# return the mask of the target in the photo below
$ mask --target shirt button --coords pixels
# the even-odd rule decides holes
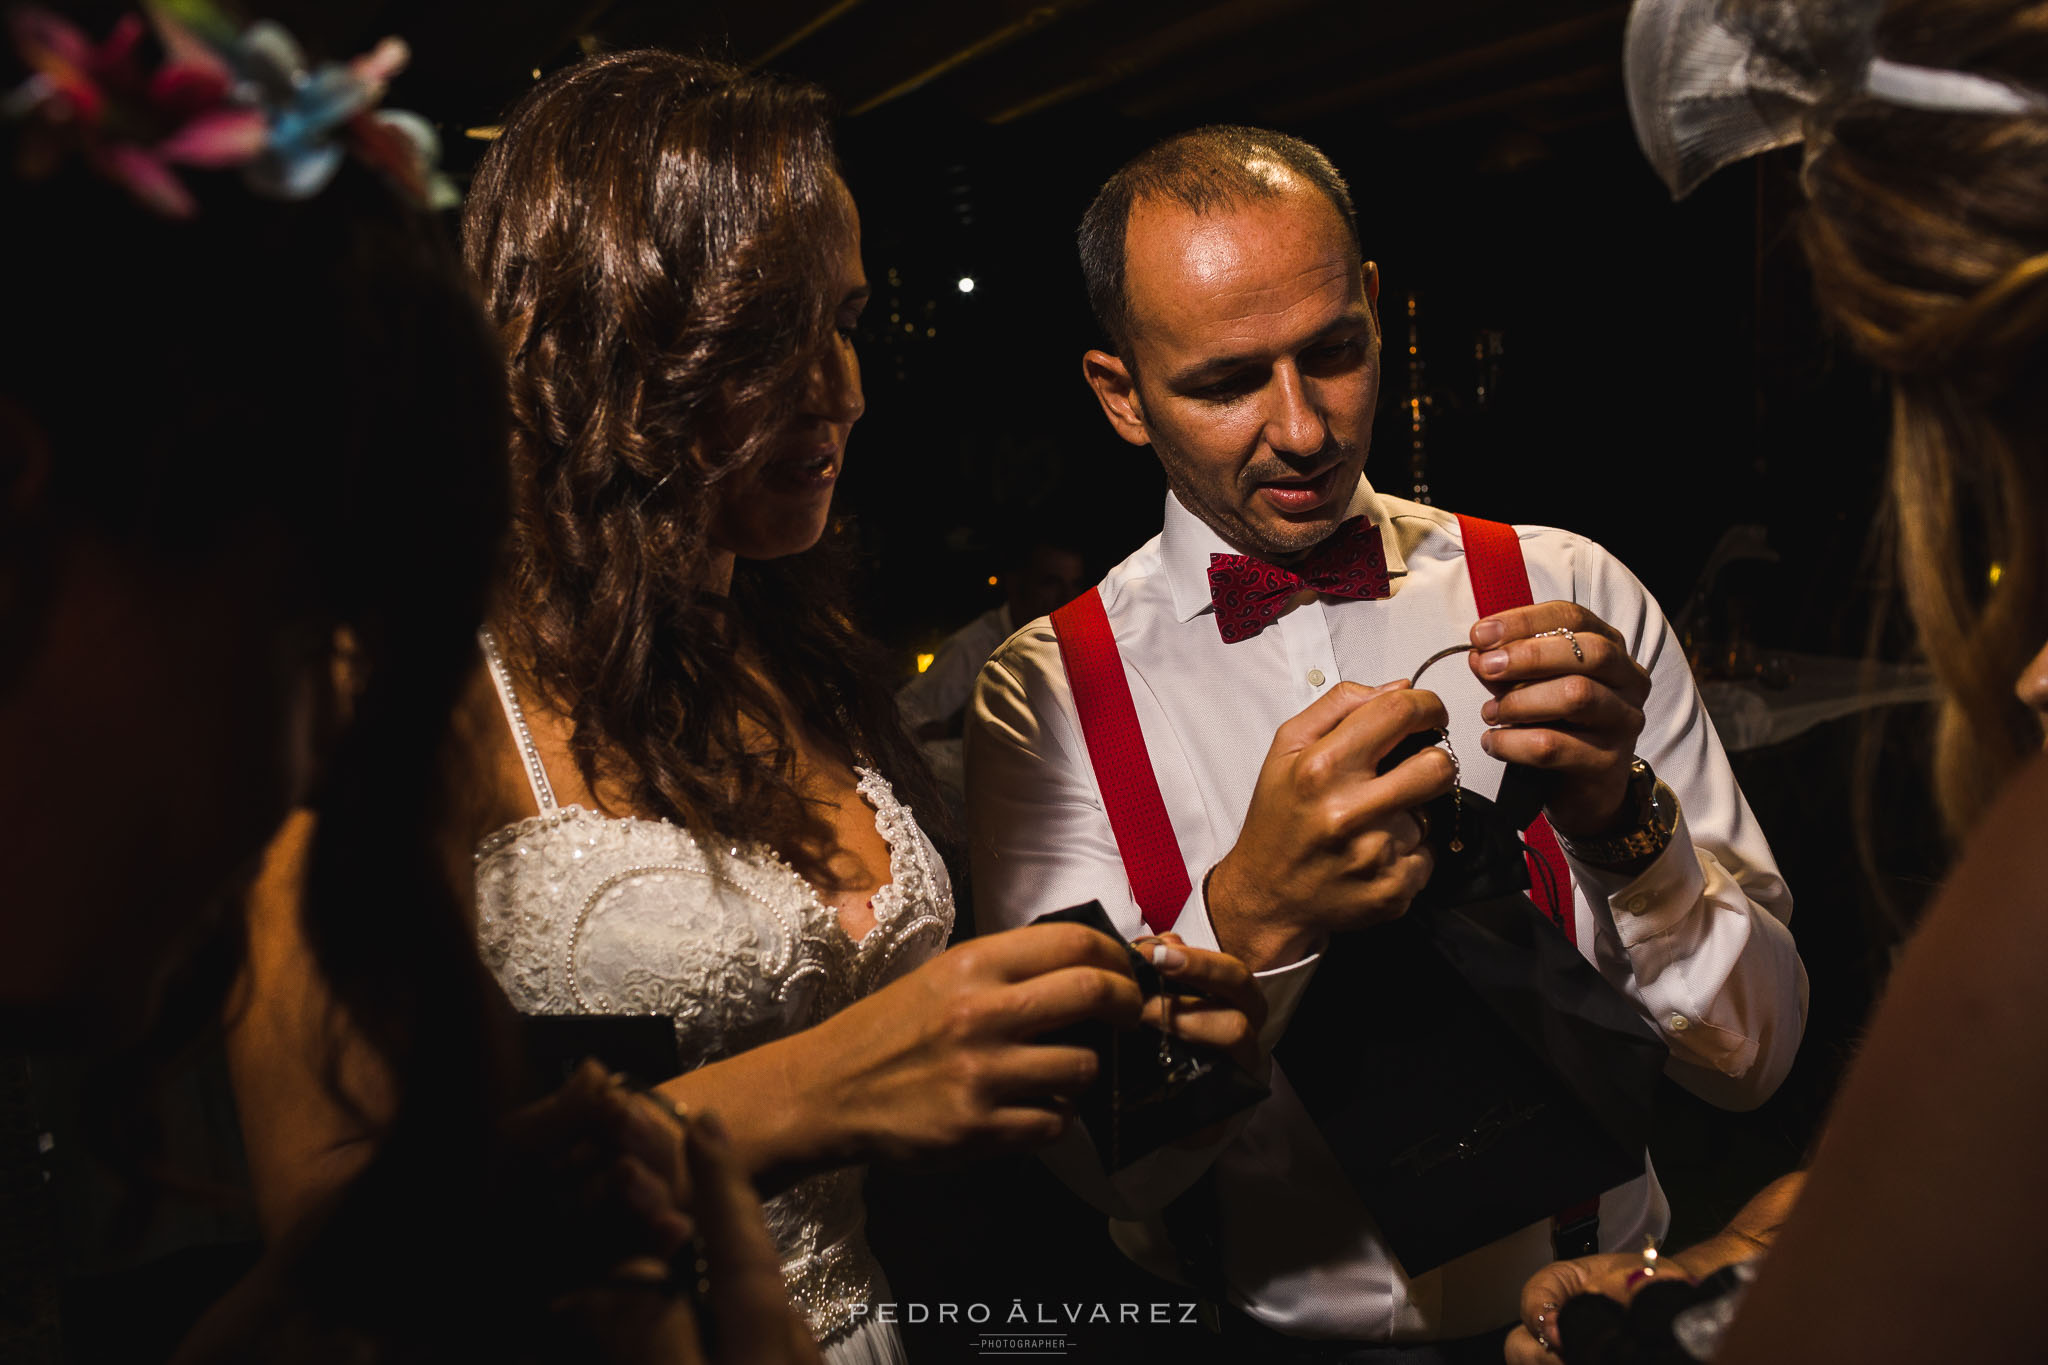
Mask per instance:
[[[1639,894],[1629,897],[1625,903],[1625,909],[1634,913],[1640,913],[1648,907],[1648,897]]]
[[[1669,1026],[1675,1032],[1684,1032],[1690,1028],[1691,1022],[1686,1016],[1675,1014],[1670,1017]]]
[[[1321,687],[1325,681],[1325,675],[1321,670],[1312,668],[1306,675],[1308,683],[1313,687]]]

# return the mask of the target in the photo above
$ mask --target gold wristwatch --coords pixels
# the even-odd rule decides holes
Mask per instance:
[[[1623,807],[1635,817],[1620,833],[1576,839],[1557,834],[1560,845],[1575,860],[1595,867],[1616,868],[1646,861],[1661,853],[1669,843],[1676,826],[1679,803],[1669,787],[1657,779],[1647,762],[1639,757],[1632,762],[1628,794]]]

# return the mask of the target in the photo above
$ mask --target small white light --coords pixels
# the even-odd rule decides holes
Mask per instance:
[[[974,291],[977,283],[971,276],[962,276],[957,283],[958,290],[965,295]]]

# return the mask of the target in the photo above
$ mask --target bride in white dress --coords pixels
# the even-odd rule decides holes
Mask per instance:
[[[469,808],[446,815],[449,876],[475,882],[480,952],[513,1003],[526,1013],[656,1015],[672,1019],[681,1066],[656,1088],[669,1102],[716,1115],[767,1209],[790,1296],[833,1365],[901,1360],[885,1281],[863,1237],[862,1164],[1029,1148],[1056,1140],[1097,1068],[1094,1052],[1035,1040],[1084,1018],[1160,1026],[1160,1002],[1141,1002],[1121,946],[1079,925],[1030,926],[945,949],[954,915],[946,867],[918,821],[940,803],[893,706],[892,672],[847,616],[845,572],[822,541],[850,430],[865,408],[851,339],[867,294],[853,200],[836,170],[820,91],[658,51],[595,57],[536,84],[478,167],[464,210],[465,257],[508,353],[512,536],[449,763]],[[265,900],[265,970],[256,1020],[319,1016],[319,1028],[242,1029],[262,1082],[240,1088],[259,1200],[283,1228],[357,1170],[381,1138],[387,1086],[319,1001],[322,989],[284,890]],[[1241,963],[1187,947],[1160,969],[1188,990],[1171,1012],[1176,1034],[1218,1047],[1244,1044],[1259,1000]]]
[[[873,925],[855,940],[837,911],[768,846],[703,839],[665,820],[607,817],[581,805],[559,806],[494,639],[483,638],[491,672],[528,775],[537,813],[490,836],[476,852],[480,945],[516,1009],[533,1014],[660,1014],[672,1017],[686,1072],[814,1026],[941,952],[954,922],[950,884],[937,851],[879,772],[860,768],[858,789],[888,847],[889,881],[871,897]],[[900,1361],[893,1326],[868,1317],[867,1306],[888,1300],[882,1274],[862,1236],[861,1167],[843,1166],[799,1179],[763,1205],[793,1301],[835,1363]]]
[[[888,672],[845,615],[843,575],[820,549],[850,430],[865,408],[851,337],[868,294],[853,202],[834,165],[820,92],[712,63],[644,51],[594,58],[542,81],[514,111],[478,170],[465,210],[465,252],[508,347],[513,403],[513,546],[493,630],[481,640],[496,701],[476,714],[486,835],[475,849],[480,947],[516,1007],[528,1013],[666,1015],[674,1020],[683,1072],[658,1088],[674,1102],[716,1110],[762,1190],[791,1296],[835,1365],[902,1360],[896,1329],[872,1310],[889,1292],[862,1235],[861,1162],[1045,1144],[1063,1131],[1065,1102],[1094,1076],[1092,1053],[1029,1040],[1082,1017],[1136,1022],[1141,1003],[1116,944],[1072,925],[1026,928],[943,951],[954,921],[948,871],[913,810],[936,811],[933,787],[895,716]],[[1235,960],[1189,950],[1182,981],[1245,1002],[1250,981]],[[1176,1032],[1227,1044],[1245,1032],[1241,1007],[1176,1009]]]

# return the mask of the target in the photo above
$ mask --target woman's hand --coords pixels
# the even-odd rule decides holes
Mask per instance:
[[[790,1304],[776,1248],[768,1235],[759,1202],[716,1119],[708,1114],[693,1117],[682,1143],[668,1142],[678,1159],[676,1192],[684,1215],[685,1236],[695,1231],[695,1253],[675,1273],[702,1279],[697,1295],[664,1282],[666,1265],[655,1263],[644,1281],[636,1280],[632,1263],[622,1266],[607,1284],[562,1296],[550,1306],[573,1356],[618,1365],[818,1365],[822,1357],[805,1324]]]
[[[600,1280],[616,1267],[642,1257],[665,1262],[687,1239],[691,1228],[684,1208],[688,1195],[681,1127],[666,1107],[624,1087],[594,1061],[585,1061],[559,1089],[502,1119],[495,1150],[491,1205],[508,1214],[506,1233],[531,1243],[525,1259],[549,1283]]]
[[[1089,1019],[1128,1028],[1138,1020],[1142,1002],[1122,945],[1083,925],[1031,925],[970,941],[947,952],[805,1034],[815,1121],[835,1127],[849,1146],[839,1159],[907,1159],[939,1153],[980,1153],[1040,1146],[1060,1137],[1068,1120],[1068,1101],[1095,1080],[1099,1061],[1089,1048],[1035,1041],[1047,1033]]]
[[[1526,1282],[1521,1298],[1521,1323],[1507,1340],[1507,1365],[1533,1365],[1549,1356],[1541,1343],[1557,1346],[1555,1319],[1560,1306],[1576,1294],[1602,1294],[1626,1305],[1646,1284],[1676,1278],[1695,1283],[1730,1265],[1754,1259],[1769,1250],[1797,1202],[1805,1181],[1805,1172],[1793,1172],[1777,1179],[1751,1199],[1721,1232],[1677,1254],[1658,1257],[1656,1275],[1645,1274],[1645,1257],[1638,1253],[1610,1253],[1550,1264]]]
[[[1190,947],[1175,933],[1133,939],[1132,946],[1144,953],[1169,986],[1185,988],[1172,994],[1170,1012],[1164,995],[1145,1001],[1141,1022],[1153,1028],[1169,1028],[1175,1037],[1227,1053],[1248,1071],[1256,1071],[1260,1060],[1258,1037],[1268,1009],[1248,967],[1227,953]]]
[[[1581,1294],[1604,1294],[1625,1304],[1647,1279],[1641,1276],[1643,1257],[1636,1253],[1608,1253],[1553,1263],[1538,1271],[1523,1287],[1520,1306],[1521,1321],[1505,1342],[1506,1365],[1553,1365],[1557,1358],[1558,1336],[1555,1321],[1560,1308],[1568,1299]]]

